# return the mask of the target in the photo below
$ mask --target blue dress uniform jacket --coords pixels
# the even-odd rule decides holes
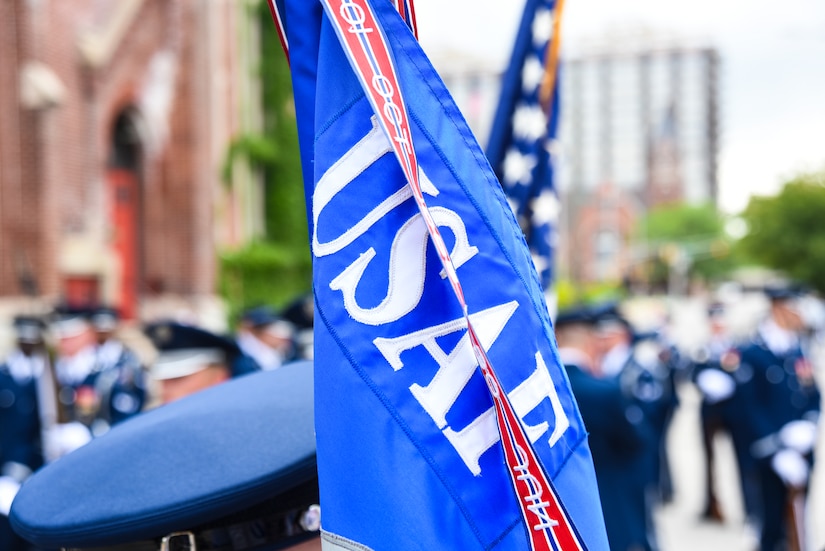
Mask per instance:
[[[742,349],[739,347],[717,366],[712,366],[711,369],[720,369],[730,375],[735,383],[734,391],[731,397],[719,403],[720,411],[724,426],[729,430],[737,463],[744,508],[748,522],[755,523],[757,529],[761,522],[762,510],[759,488],[759,474],[756,461],[751,452],[751,447],[757,438],[752,417],[760,407],[760,402],[755,391],[754,368],[750,364],[741,362]]]
[[[145,404],[147,394],[143,367],[135,354],[118,341],[111,340],[96,348],[94,354],[94,364],[89,373],[79,382],[65,386],[61,389],[60,400],[68,409],[68,420],[78,421],[89,427],[98,436],[110,427],[140,412]]]
[[[27,473],[42,467],[43,459],[41,444],[41,431],[38,403],[36,373],[26,378],[14,377],[7,362],[0,366],[0,475],[11,476],[21,482]],[[7,517],[0,515],[0,549],[7,551],[16,551],[28,549],[27,544],[11,530]],[[21,353],[17,352],[10,359],[14,361],[28,361]]]
[[[702,394],[700,414],[703,450],[705,457],[705,503],[702,515],[704,518],[721,521],[723,517],[716,492],[714,438],[717,433],[723,432],[730,435],[732,431],[728,421],[729,407],[727,403],[736,387],[735,379],[726,367],[732,367],[731,360],[737,367],[739,363],[739,355],[733,348],[733,343],[727,339],[716,338],[695,353],[691,359],[692,365],[690,369],[691,380]],[[739,466],[740,488],[744,488],[742,480],[743,470]],[[708,383],[704,376],[709,376],[712,382]],[[751,505],[746,501],[746,509]],[[745,514],[751,515],[749,508]]]
[[[789,422],[807,419],[816,422],[820,408],[820,393],[813,378],[811,366],[798,345],[781,352],[773,351],[762,337],[758,336],[740,349],[741,363],[740,368],[753,373],[747,382],[736,389],[739,399],[734,401],[730,417],[734,418],[750,442],[748,451],[750,464],[757,474],[760,494],[762,531],[760,541],[761,549],[773,551],[781,546],[788,536],[785,523],[785,510],[788,494],[786,487],[771,466],[771,458],[784,447],[778,433]],[[804,455],[810,466],[813,462],[813,456],[811,451]]]
[[[675,410],[679,405],[672,373],[663,362],[656,362],[652,365],[645,365],[632,354],[619,374],[619,381],[625,395],[639,407],[642,413],[647,461],[644,465],[638,464],[639,475],[651,490],[658,493],[660,489],[663,462],[667,459],[664,452],[666,433]]]
[[[617,380],[596,378],[575,365],[565,364],[572,391],[579,406],[584,424],[589,434],[589,442],[593,458],[608,538],[611,550],[622,551],[629,549],[650,549],[645,518],[644,494],[636,479],[628,474],[644,456],[644,442],[641,410],[625,397]]]
[[[109,341],[98,348],[98,371],[92,382],[96,385],[102,398],[102,406],[99,416],[111,425],[116,424],[141,411],[146,401],[146,389],[144,371],[139,359],[132,351],[117,341]],[[104,356],[108,346],[111,350],[108,357]]]
[[[743,366],[750,366],[753,370],[753,398],[758,401],[759,409],[751,418],[755,437],[762,438],[776,433],[788,422],[811,417],[815,420],[818,416],[820,409],[820,393],[813,379],[809,360],[804,355],[798,345],[784,353],[776,353],[769,349],[762,339],[757,338],[754,342],[741,349],[741,362]]]

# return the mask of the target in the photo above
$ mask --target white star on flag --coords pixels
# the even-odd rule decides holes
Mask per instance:
[[[545,188],[541,193],[532,203],[532,211],[533,213],[532,222],[534,226],[539,226],[545,224],[556,224],[558,220],[561,210],[561,205],[555,193],[551,190]]]
[[[551,11],[546,9],[542,9],[536,13],[532,28],[533,42],[537,47],[545,44],[551,39],[553,28],[553,15]]]
[[[521,139],[529,141],[534,141],[544,136],[547,130],[547,118],[540,106],[522,104],[516,110],[513,117],[513,131],[514,135]]]
[[[511,148],[508,152],[505,157],[503,166],[504,170],[504,184],[511,186],[517,183],[526,184],[530,182],[532,178],[532,172],[538,162],[534,155],[524,155],[516,149]]]
[[[535,91],[541,83],[544,77],[544,68],[541,62],[537,56],[532,55],[525,62],[522,72],[522,88],[525,94],[529,94]]]

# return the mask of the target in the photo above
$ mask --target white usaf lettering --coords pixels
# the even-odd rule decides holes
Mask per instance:
[[[478,364],[466,333],[452,350],[444,351],[435,339],[454,332],[467,330],[464,317],[397,337],[375,340],[374,344],[395,371],[402,369],[401,353],[422,345],[438,365],[438,372],[427,385],[413,384],[410,392],[447,439],[473,474],[481,475],[480,457],[500,439],[494,408],[490,408],[466,426],[455,431],[445,419],[476,370]],[[341,292],[344,308],[353,319],[365,325],[378,326],[394,322],[414,310],[423,296],[426,270],[426,247],[429,236],[420,214],[415,214],[397,230],[389,252],[389,283],[385,297],[376,307],[364,308],[356,301],[356,290],[377,252],[371,246],[329,283],[330,289]],[[323,243],[318,238],[322,210],[350,183],[381,157],[392,150],[387,137],[374,125],[372,130],[327,170],[317,184],[313,196],[313,253],[317,258],[340,253],[390,211],[412,197],[409,186],[405,186],[387,198],[341,235]],[[543,357],[537,351],[534,371],[508,395],[517,415],[522,419],[545,399],[549,398],[555,419],[552,432],[547,442],[552,448],[570,425]],[[490,350],[519,306],[515,300],[471,315],[470,320],[485,351]],[[451,254],[455,266],[459,267],[473,258],[479,251],[469,241],[464,223],[458,214],[446,208],[437,207],[429,209],[437,225],[449,227],[456,238]],[[533,426],[525,426],[529,438],[534,444],[550,430],[549,423],[545,421]],[[421,190],[432,196],[438,195],[438,190],[421,170]]]

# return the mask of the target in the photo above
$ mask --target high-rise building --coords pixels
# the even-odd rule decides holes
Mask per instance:
[[[716,203],[719,142],[719,102],[718,83],[720,63],[719,53],[710,46],[643,33],[621,34],[603,37],[600,43],[565,43],[563,48],[560,132],[558,143],[553,145],[558,165],[558,188],[562,205],[556,263],[559,276],[581,282],[622,280],[651,250],[644,247],[632,247],[631,239],[638,221],[650,208],[679,201],[693,204]],[[434,64],[483,147],[487,140],[500,89],[501,67],[491,67],[489,61],[457,52],[447,52],[433,58]]]
[[[668,203],[715,203],[717,195],[718,113],[718,81],[719,57],[714,48],[642,42],[630,45],[628,40],[612,41],[610,47],[591,46],[568,55],[564,65],[560,144],[560,189],[563,205],[561,248],[558,260],[562,272],[579,281],[616,280],[626,276],[639,255],[629,250],[633,222],[650,209]],[[623,210],[621,216],[615,210],[620,203]]]

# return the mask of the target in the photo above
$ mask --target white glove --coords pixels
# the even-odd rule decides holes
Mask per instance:
[[[20,483],[12,477],[6,476],[2,476],[0,479],[0,514],[8,517],[12,502],[20,487]]]
[[[731,376],[716,369],[705,369],[699,373],[696,379],[696,383],[708,403],[716,403],[731,397],[734,393],[736,384]]]
[[[78,422],[70,422],[72,423],[58,424],[53,426],[47,431],[45,441],[45,453],[47,461],[53,461],[77,449],[91,441],[92,436],[89,430],[82,424]]]
[[[650,369],[654,369],[660,364],[660,354],[661,350],[659,346],[652,342],[645,341],[637,344],[633,348],[633,358],[643,367]]]
[[[788,449],[784,449],[776,453],[773,457],[771,463],[772,467],[786,485],[796,487],[802,487],[807,481],[809,474],[809,467],[807,462],[798,452]]]
[[[797,420],[785,424],[779,432],[779,437],[783,446],[791,449],[803,455],[809,453],[813,448],[815,444],[817,435],[817,425],[811,421],[803,420]]]

